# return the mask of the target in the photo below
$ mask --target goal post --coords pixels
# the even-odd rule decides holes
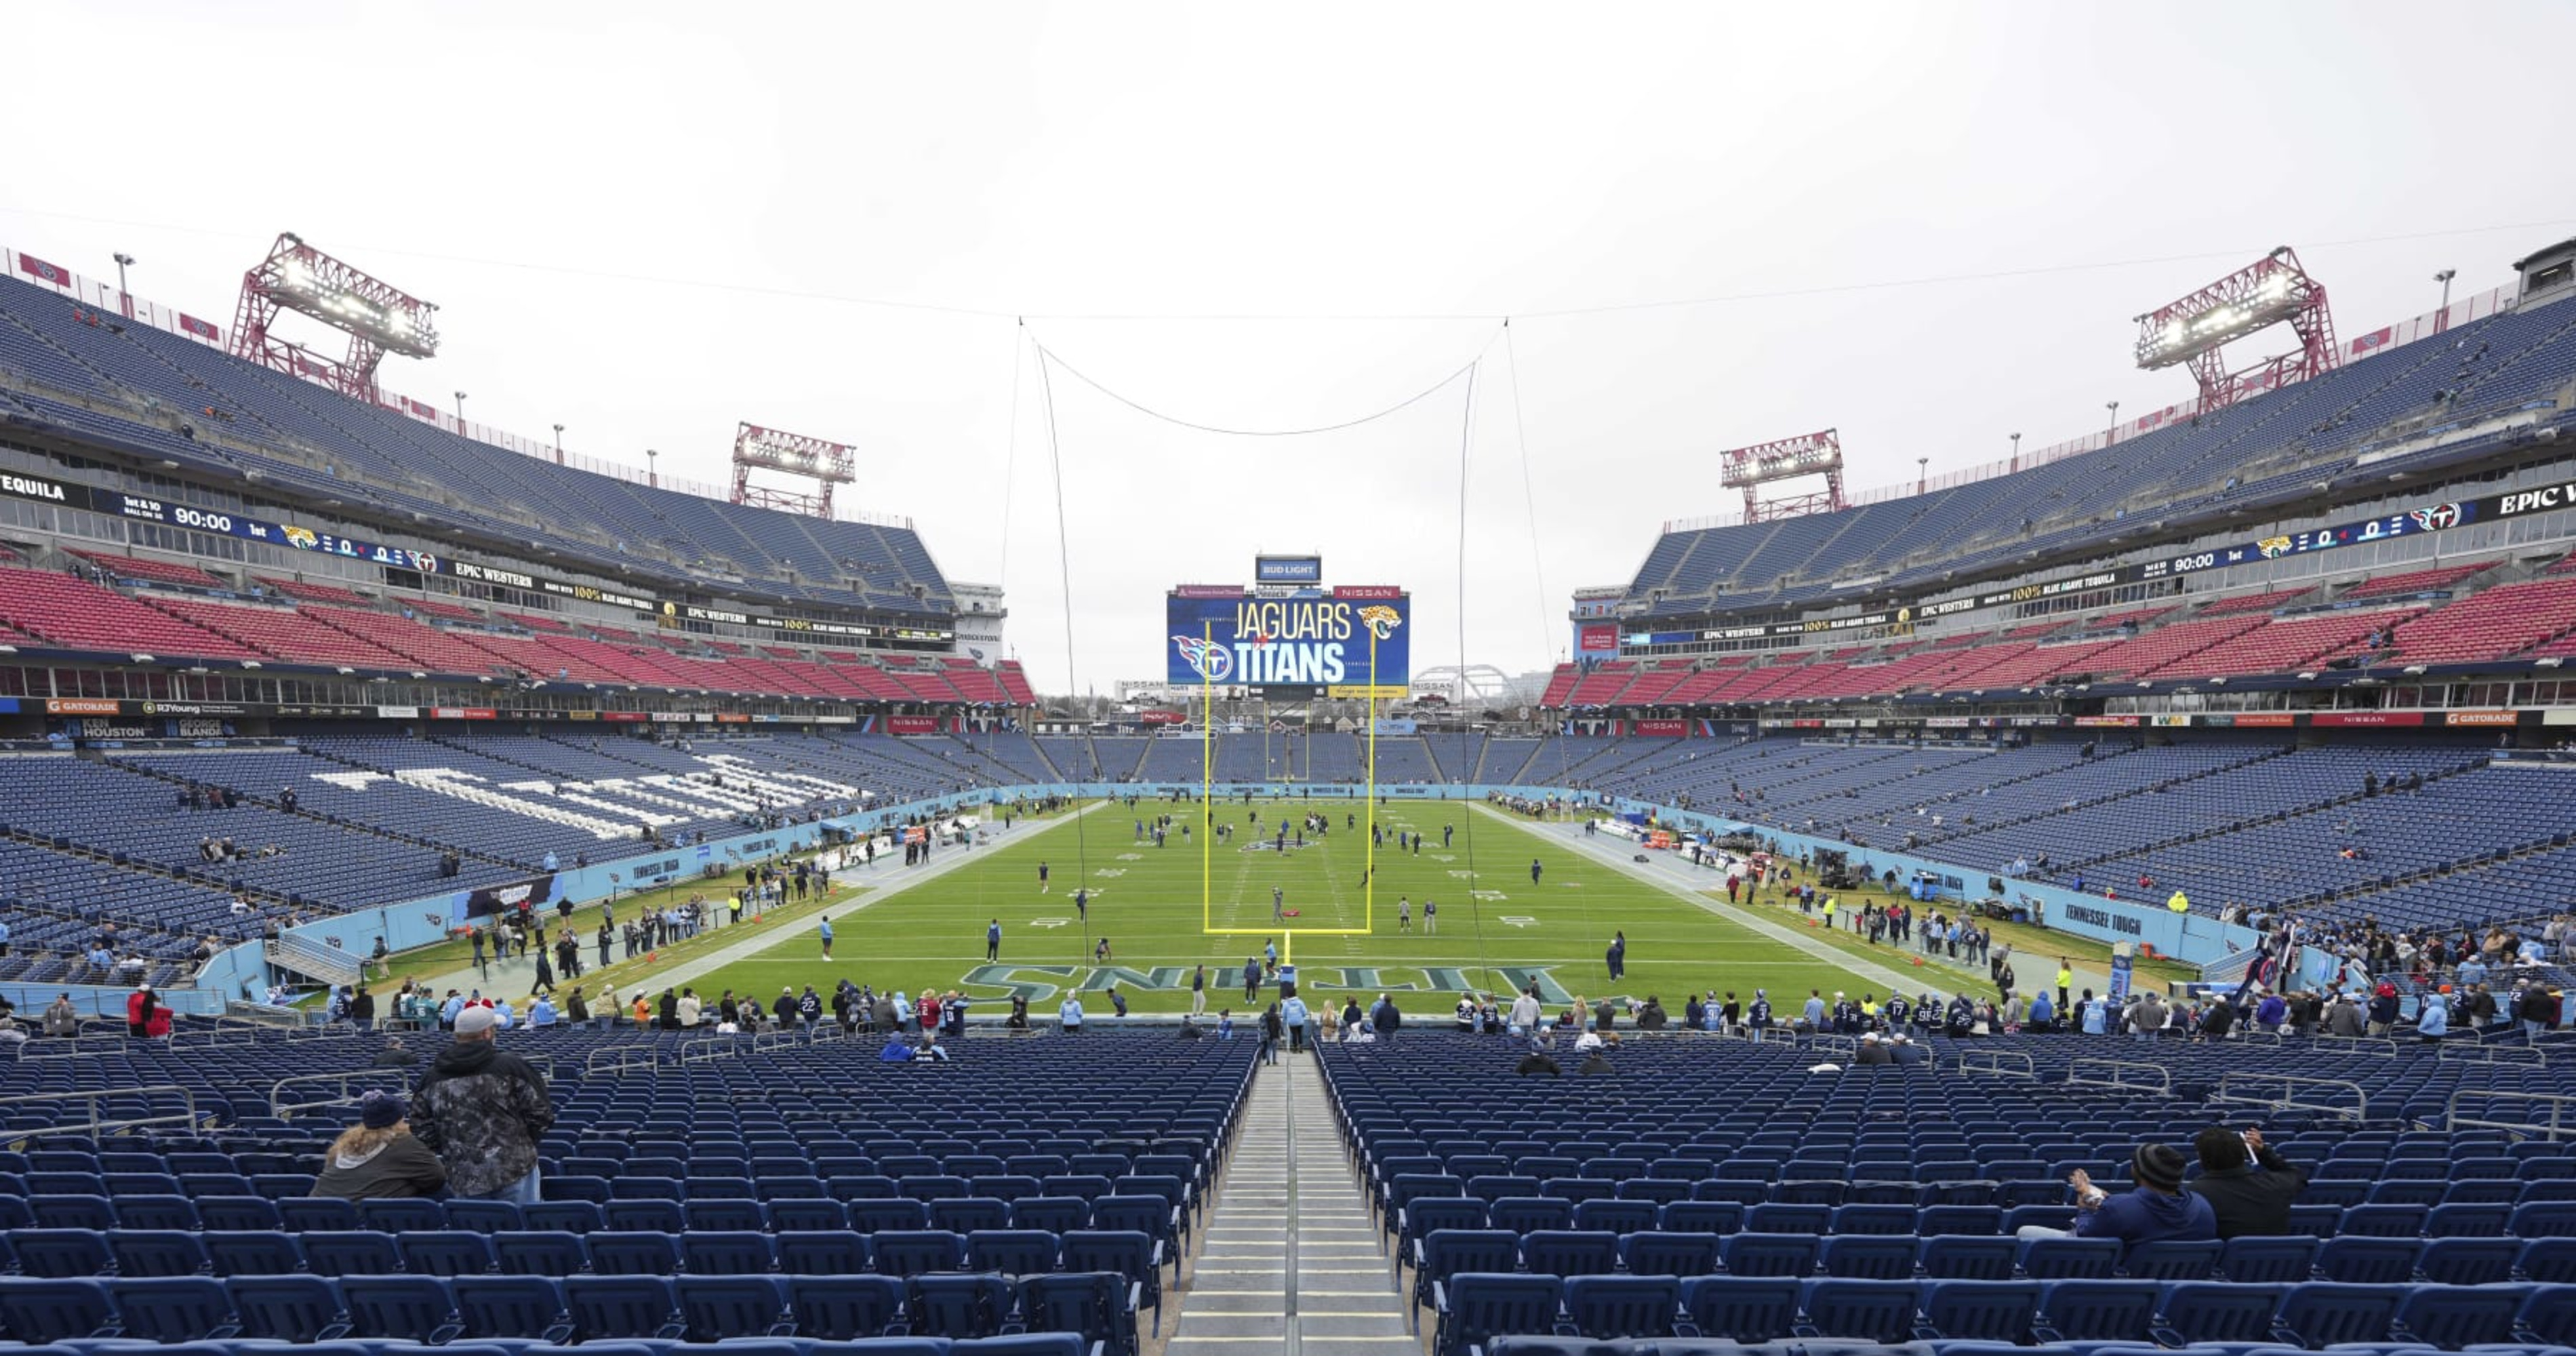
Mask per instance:
[[[1213,856],[1217,836],[1213,804],[1215,717],[1214,679],[1209,671],[1202,669],[1202,778],[1200,842],[1202,857],[1202,934],[1214,936],[1255,935],[1282,939],[1281,964],[1293,963],[1295,940],[1300,936],[1359,936],[1373,933],[1378,794],[1377,747],[1377,635],[1373,629],[1369,637],[1367,717],[1363,777],[1359,787],[1365,804],[1365,831],[1361,926],[1353,927],[1319,927],[1284,924],[1258,927],[1220,926],[1214,921]],[[1308,747],[1307,803],[1312,803],[1312,720],[1306,732]],[[1213,622],[1202,622],[1203,638],[1213,644]]]

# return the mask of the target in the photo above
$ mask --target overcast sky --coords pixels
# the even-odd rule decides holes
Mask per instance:
[[[738,419],[843,440],[862,449],[854,505],[911,516],[948,574],[1009,589],[1011,646],[1050,691],[1069,673],[1048,424],[1031,345],[1042,344],[1123,397],[1194,423],[1261,430],[1338,424],[1384,408],[1476,363],[1460,571],[1462,380],[1378,422],[1315,437],[1236,438],[1176,429],[1055,372],[1077,685],[1157,675],[1167,586],[1247,578],[1254,549],[1320,549],[1333,580],[1413,588],[1416,668],[1466,657],[1516,672],[1563,657],[1572,587],[1627,582],[1665,519],[1726,511],[1717,450],[1836,425],[1860,489],[2001,457],[2014,430],[2035,448],[2189,395],[2186,375],[2133,370],[2134,316],[2287,242],[2327,284],[2345,336],[2432,309],[2445,266],[2463,295],[2508,281],[2510,259],[2576,229],[2563,86],[2519,54],[2576,49],[2576,6],[2340,4],[1443,5],[313,4],[16,0],[9,8],[11,171],[0,183],[0,240],[97,278],[130,251],[135,293],[228,322],[241,273],[286,229],[441,306],[442,354],[385,364],[385,385],[541,439],[561,421],[569,450],[718,482]]]

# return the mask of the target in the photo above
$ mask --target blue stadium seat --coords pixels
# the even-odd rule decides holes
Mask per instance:
[[[971,1273],[957,1274],[925,1273],[911,1276],[908,1309],[914,1329],[926,1335],[960,1338],[988,1337],[999,1333],[1012,1308],[1012,1296],[1010,1284],[999,1276]]]
[[[788,1303],[798,1336],[836,1342],[877,1337],[906,1322],[908,1291],[902,1279],[884,1275],[810,1276],[796,1275],[785,1278]]]
[[[1912,1279],[1916,1271],[1916,1258],[1923,1242],[1912,1235],[1837,1235],[1823,1240],[1820,1261],[1826,1275],[1847,1279],[1892,1280]]]
[[[287,1274],[303,1270],[305,1264],[296,1238],[273,1230],[234,1232],[208,1230],[199,1235],[214,1274],[222,1276]]]
[[[1123,1275],[1140,1287],[1142,1304],[1151,1312],[1151,1331],[1159,1336],[1160,1302],[1163,1249],[1157,1241],[1137,1231],[1079,1230],[1060,1234],[1063,1251],[1061,1265],[1065,1271],[1105,1271]]]
[[[1062,1243],[1055,1234],[1032,1230],[990,1229],[968,1233],[966,1237],[967,1265],[970,1269],[1019,1277],[1056,1271]]]
[[[2332,1282],[2308,1282],[2291,1287],[2274,1322],[2284,1337],[2307,1351],[2344,1343],[2368,1343],[2386,1340],[2400,1292],[2394,1287],[2355,1285]]]
[[[1436,1326],[1432,1349],[1435,1356],[1466,1356],[1470,1347],[1480,1346],[1501,1333],[1554,1332],[1561,1308],[1562,1282],[1557,1276],[1531,1273],[1489,1273],[1463,1272],[1435,1290]]]
[[[1619,1240],[1617,1235],[1606,1231],[1560,1230],[1543,1230],[1522,1236],[1523,1265],[1530,1271],[1560,1276],[1606,1275],[1619,1270]]]
[[[497,1261],[491,1240],[483,1234],[460,1229],[406,1233],[395,1239],[403,1270],[416,1276],[445,1277],[486,1274],[496,1269]]]
[[[1738,1233],[1725,1236],[1721,1243],[1721,1258],[1729,1275],[1743,1277],[1806,1277],[1815,1273],[1820,1240],[1810,1235],[1753,1233]]]
[[[2360,1237],[2339,1237],[2326,1240],[2318,1250],[2316,1265],[2317,1273],[2330,1281],[2366,1285],[2400,1285],[2414,1280],[2421,1244],[2412,1238]]]
[[[54,1343],[88,1338],[113,1329],[117,1311],[105,1284],[97,1279],[0,1277],[0,1326],[15,1340],[31,1344]]]
[[[558,1281],[535,1275],[503,1275],[483,1277],[458,1277],[450,1282],[463,1337],[476,1339],[536,1337],[555,1344],[570,1340],[574,1328],[566,1312],[564,1294]]]
[[[2262,1342],[2271,1336],[2272,1321],[2289,1287],[2195,1281],[2170,1284],[2165,1289],[2158,1319],[2158,1340],[2167,1345]]]
[[[1021,1275],[1017,1289],[1017,1305],[1021,1320],[1032,1333],[1071,1333],[1079,1338],[1085,1351],[1097,1346],[1114,1356],[1135,1356],[1138,1349],[1138,1287],[1113,1273],[1080,1272]]]
[[[1937,1279],[1994,1280],[2012,1279],[2018,1268],[2020,1241],[2011,1237],[1946,1235],[1918,1239],[1918,1264],[1926,1277]]]
[[[866,1236],[847,1229],[817,1231],[781,1232],[773,1237],[781,1272],[799,1275],[852,1275],[870,1270],[872,1263]]]
[[[964,1265],[964,1239],[960,1236],[943,1230],[878,1231],[871,1236],[871,1247],[879,1271],[888,1275],[909,1278],[931,1273],[957,1270]]]
[[[630,1276],[573,1276],[562,1283],[565,1306],[579,1340],[610,1339],[677,1341],[685,1335],[670,1280],[662,1277]]]
[[[1494,1200],[1488,1203],[1488,1216],[1491,1227],[1523,1235],[1542,1230],[1560,1230],[1573,1228],[1573,1202],[1537,1196],[1514,1196]]]
[[[2248,1235],[2225,1241],[2217,1267],[2225,1279],[2238,1282],[2269,1284],[2286,1284],[2307,1280],[2312,1273],[2320,1246],[2317,1240],[2297,1237],[2273,1237]]]
[[[1717,1269],[1720,1237],[1716,1234],[1640,1231],[1621,1235],[1618,1246],[1619,1262],[1626,1271],[1635,1275],[1665,1275],[1685,1278],[1709,1274]],[[1476,1267],[1482,1271],[1496,1268]]]
[[[1571,1326],[1581,1335],[1594,1338],[1653,1338],[1674,1336],[1680,1309],[1681,1280],[1671,1275],[1581,1275],[1566,1279],[1563,1305]]]
[[[695,1247],[704,1239],[711,1257],[730,1246],[738,1248],[743,1235],[692,1231],[676,1239],[666,1235],[626,1231],[609,1231],[581,1239],[578,1245],[587,1253],[590,1271],[595,1275],[664,1277],[676,1274],[680,1269],[683,1242]],[[759,1239],[763,1262],[754,1270],[766,1270],[767,1237],[751,1235]],[[565,1248],[570,1240],[557,1237],[550,1242],[555,1249]],[[522,1234],[513,1232],[497,1236],[511,1239],[516,1247]],[[703,1270],[733,1270],[738,1268],[717,1268],[711,1265]],[[693,1264],[689,1269],[695,1272],[703,1269]],[[571,1274],[542,1272],[533,1274]]]
[[[764,1275],[691,1275],[679,1277],[675,1286],[688,1342],[708,1343],[733,1339],[790,1336],[795,1324],[787,1317],[785,1291],[778,1278]]]
[[[2134,1245],[2127,1248],[2120,1261],[2120,1272],[2132,1279],[2167,1281],[2207,1280],[2211,1278],[2222,1256],[2222,1246],[2218,1241],[2192,1242],[2165,1240]]]
[[[2534,1288],[2519,1284],[2487,1286],[2415,1286],[2399,1301],[2389,1335],[2394,1340],[2422,1342],[2446,1351],[2512,1342],[2515,1320]]]
[[[102,1231],[71,1228],[28,1228],[11,1230],[7,1236],[10,1249],[16,1256],[20,1271],[27,1276],[57,1279],[98,1276],[113,1271],[113,1259]]]
[[[203,1245],[195,1232],[136,1229],[111,1230],[106,1237],[119,1276],[132,1278],[196,1276],[210,1266]]]
[[[2034,1281],[1930,1281],[1921,1286],[1921,1312],[1926,1335],[1938,1340],[1979,1340],[2023,1345],[2028,1341],[2041,1298],[2042,1284]]]
[[[2020,1244],[2019,1265],[2028,1278],[2043,1280],[2084,1279],[2106,1279],[2115,1275],[2121,1261],[2122,1247],[2117,1240],[2083,1238],[2040,1238],[2024,1240]]]
[[[347,1332],[347,1320],[335,1285],[319,1276],[232,1276],[225,1281],[244,1336],[285,1342],[310,1343],[336,1340]]]
[[[2059,1280],[2046,1283],[2034,1332],[2045,1342],[2154,1342],[2152,1331],[2162,1293],[2159,1284],[2148,1281]]]
[[[505,1275],[535,1277],[568,1277],[589,1269],[587,1241],[605,1242],[628,1236],[627,1231],[611,1229],[587,1237],[566,1232],[542,1231],[505,1231],[491,1236],[499,1271]]]
[[[347,1309],[352,1334],[360,1338],[444,1342],[457,1334],[456,1305],[447,1280],[434,1275],[345,1276],[339,1289]]]
[[[1916,1323],[1918,1292],[1914,1283],[1827,1279],[1805,1281],[1802,1296],[1805,1325],[1811,1335],[1884,1343],[1902,1343],[1912,1336]],[[1935,1285],[1980,1284],[1965,1282],[1939,1282]]]

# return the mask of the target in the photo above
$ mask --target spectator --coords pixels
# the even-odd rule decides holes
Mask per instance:
[[[371,1090],[360,1099],[360,1122],[341,1133],[325,1152],[323,1168],[310,1195],[358,1201],[386,1198],[422,1197],[436,1194],[447,1183],[448,1171],[437,1156],[414,1135],[406,1122],[407,1107],[400,1094]]]
[[[407,1068],[417,1064],[419,1055],[406,1046],[399,1035],[390,1035],[384,1048],[373,1061],[373,1067]]]
[[[506,1200],[525,1206],[539,1201],[538,1141],[555,1120],[546,1085],[524,1059],[496,1048],[497,1013],[490,1007],[470,1007],[457,1015],[454,1042],[440,1054],[418,1088],[414,1134],[447,1164],[451,1194],[469,1198]]]
[[[2186,1164],[2181,1154],[2166,1144],[2141,1144],[2133,1154],[2132,1169],[2136,1187],[2114,1198],[2094,1185],[2085,1171],[2078,1168],[2068,1179],[2077,1196],[2077,1215],[2070,1230],[2027,1225],[2017,1232],[2023,1238],[2072,1237],[2116,1239],[2128,1245],[2165,1240],[2208,1241],[2217,1238],[2215,1213],[2208,1199],[2181,1191]]]
[[[2309,1178],[2307,1169],[2294,1165],[2265,1143],[2260,1128],[2239,1132],[2212,1126],[2196,1135],[2195,1146],[2203,1175],[2191,1185],[2190,1192],[2208,1201],[2214,1213],[2217,1238],[2228,1239],[2243,1236],[2278,1236],[2291,1234],[2290,1209]]]
[[[2438,1042],[2448,1034],[2450,1013],[2447,998],[2438,992],[2427,992],[2420,998],[2416,1032],[2426,1043]]]
[[[1557,1077],[1562,1076],[1561,1065],[1543,1050],[1533,1049],[1524,1055],[1515,1067],[1515,1074],[1522,1076],[1544,1076]],[[1600,1053],[1596,1050],[1592,1054],[1597,1058]]]
[[[58,994],[57,999],[45,1009],[42,1015],[42,1030],[47,1037],[77,1037],[80,1021],[79,1015],[67,992]]]
[[[1874,1066],[1891,1065],[1895,1062],[1892,1050],[1880,1041],[1875,1032],[1863,1035],[1854,1060],[1854,1066]]]
[[[157,1005],[150,983],[139,983],[127,1002],[128,1035],[133,1038],[143,1038],[148,1035],[152,1017]]]
[[[2400,1001],[2393,983],[2384,981],[2374,991],[2368,1010],[2367,1034],[2375,1037],[2387,1035],[2392,1028],[2399,1014]]]

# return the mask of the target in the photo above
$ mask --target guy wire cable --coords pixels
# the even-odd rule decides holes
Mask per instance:
[[[1073,608],[1067,537],[1064,482],[1061,467],[1060,441],[1049,373],[1045,361],[1039,363],[1042,399],[1046,417],[1058,534],[1060,583],[1063,595],[1068,701],[1082,702],[1081,690],[1076,679]],[[1073,809],[1077,859],[1074,891],[1085,890],[1090,877],[1087,865],[1087,825],[1084,821],[1086,807],[1077,804]],[[1081,933],[1079,965],[1092,951],[1086,908],[1077,910]]]
[[[1154,419],[1198,432],[1237,437],[1294,437],[1345,430],[1386,418],[1422,401],[1472,373],[1494,342],[1491,334],[1474,356],[1464,365],[1434,383],[1389,406],[1359,417],[1314,427],[1286,429],[1238,429],[1205,424],[1164,413],[1108,387],[1071,365],[1041,341],[1035,341],[1042,368],[1051,363],[1105,396]]]
[[[1552,621],[1548,614],[1549,592],[1545,580],[1543,556],[1540,550],[1533,481],[1522,406],[1516,346],[1507,318],[1502,332],[1509,375],[1516,445],[1520,460],[1536,590],[1534,597],[1541,634],[1541,653],[1553,652]]]
[[[1467,367],[1462,415],[1459,465],[1456,604],[1454,610],[1462,687],[1467,663],[1465,612],[1466,568],[1469,481],[1468,472],[1474,425],[1474,400],[1477,369],[1482,360]],[[1461,800],[1460,812],[1464,827],[1468,913],[1475,942],[1477,963],[1486,981],[1482,991],[1491,992],[1494,978],[1482,928],[1482,910],[1474,847],[1475,808]]]

